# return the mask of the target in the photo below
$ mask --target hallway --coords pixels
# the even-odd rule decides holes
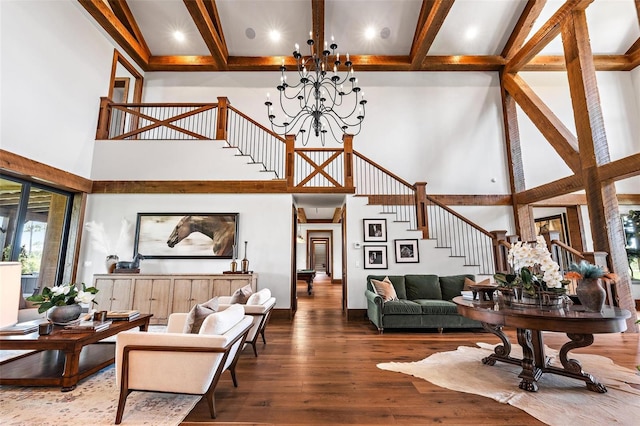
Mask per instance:
[[[496,336],[482,332],[403,332],[393,331],[380,335],[367,319],[347,321],[341,310],[341,286],[320,275],[314,282],[314,293],[308,297],[305,283],[298,283],[298,311],[294,319],[272,319],[266,330],[267,345],[258,344],[258,358],[254,357],[249,347],[242,353],[237,366],[238,388],[234,388],[228,373],[224,374],[215,392],[218,419],[209,419],[206,402],[201,400],[184,421],[183,425],[201,425],[205,423],[228,425],[248,424],[337,425],[408,424],[412,425],[440,423],[447,424],[534,425],[543,424],[512,406],[498,403],[483,397],[451,391],[414,377],[377,369],[376,363],[393,361],[418,361],[436,352],[453,350],[461,345],[472,346],[477,342],[498,343]],[[639,343],[637,334],[620,334],[608,336],[596,335],[594,345],[584,352],[606,354],[619,364],[629,368],[640,362],[636,349]],[[567,337],[547,332],[548,345],[558,348]]]

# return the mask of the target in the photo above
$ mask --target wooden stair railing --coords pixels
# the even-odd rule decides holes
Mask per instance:
[[[478,266],[480,275],[493,275],[496,270],[496,252],[495,235],[476,224],[430,196],[426,195],[424,209],[419,215],[424,216],[428,222],[428,238],[436,240],[438,247],[450,247],[452,256],[464,257],[466,265]]]
[[[355,195],[368,197],[368,204],[383,205],[383,213],[394,213],[397,221],[409,222],[408,228],[417,230],[416,203],[416,192],[415,187],[393,173],[354,150],[353,164]]]

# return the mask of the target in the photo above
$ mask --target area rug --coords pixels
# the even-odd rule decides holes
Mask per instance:
[[[114,425],[119,393],[115,383],[115,369],[112,365],[79,382],[75,391],[64,393],[59,388],[47,387],[33,387],[0,386],[0,422],[3,426],[16,425],[63,425],[67,426]],[[121,425],[178,425],[194,407],[199,400],[200,396],[145,392],[133,392],[128,396]]]
[[[583,381],[573,379],[553,374],[544,374],[538,382],[539,392],[527,392],[518,388],[521,367],[499,362],[492,366],[482,364],[481,359],[493,353],[494,344],[478,343],[478,347],[461,346],[455,351],[436,353],[421,361],[406,363],[394,362],[377,364],[378,368],[410,375],[426,380],[434,384],[451,390],[480,395],[511,405],[550,425],[637,425],[640,418],[640,377],[632,370],[614,364],[612,360],[602,356],[570,353],[570,357],[580,361],[585,371],[595,376],[598,381],[606,385],[608,392],[603,394],[588,391]],[[546,347],[547,355],[553,357],[552,365],[558,365],[557,351]],[[512,356],[521,357],[521,348],[515,345],[512,350]]]

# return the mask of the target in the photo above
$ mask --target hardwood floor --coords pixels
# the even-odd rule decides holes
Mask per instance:
[[[242,353],[237,368],[238,388],[233,387],[229,374],[225,373],[215,391],[217,419],[210,419],[206,402],[202,399],[184,421],[182,425],[200,425],[209,422],[222,425],[255,424],[325,425],[424,424],[440,423],[447,424],[535,425],[543,424],[524,412],[505,404],[501,404],[484,397],[447,390],[420,379],[398,373],[380,370],[375,365],[380,362],[421,360],[436,352],[454,350],[461,345],[473,346],[477,342],[500,343],[494,335],[482,332],[386,332],[381,336],[367,319],[347,321],[340,308],[341,286],[330,283],[325,275],[315,278],[313,295],[307,296],[305,283],[298,283],[298,311],[293,320],[272,319],[266,330],[267,345],[259,344],[257,359],[249,347]],[[620,365],[631,368],[640,363],[638,348],[640,341],[637,334],[595,335],[595,342],[590,348],[577,351],[607,355]],[[554,333],[545,333],[545,341],[550,347],[559,348],[567,337]]]

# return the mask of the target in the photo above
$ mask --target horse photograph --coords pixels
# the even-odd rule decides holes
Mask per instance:
[[[159,214],[139,213],[136,228],[135,252],[144,254],[144,258],[214,258],[229,259],[233,257],[234,245],[237,245],[238,213]]]

